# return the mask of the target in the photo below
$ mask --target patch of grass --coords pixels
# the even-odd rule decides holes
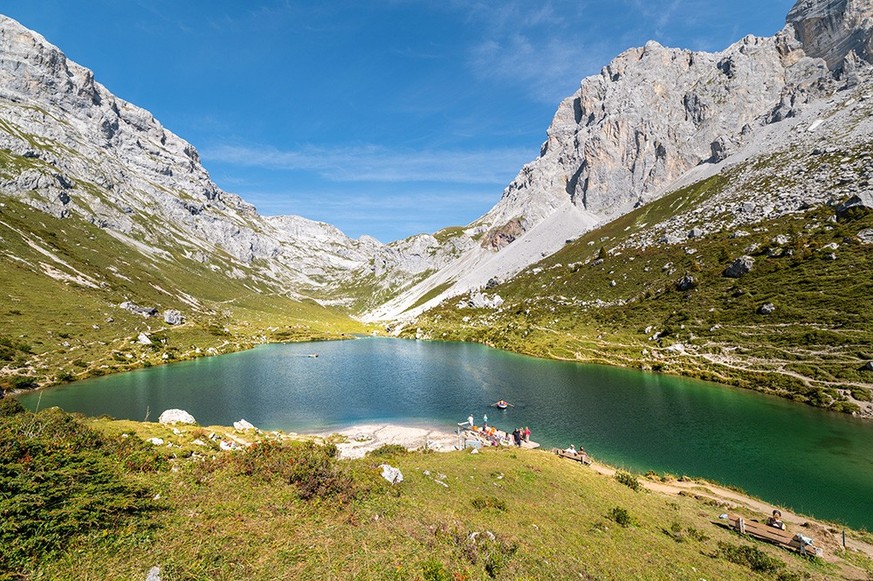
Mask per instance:
[[[453,281],[449,281],[433,288],[423,295],[413,304],[405,311],[412,310],[426,303],[439,295],[453,285]]]
[[[718,555],[723,558],[729,561],[746,567],[755,572],[759,573],[776,574],[785,567],[784,562],[767,554],[757,547],[750,545],[737,545],[725,542],[718,542]]]
[[[116,533],[127,522],[135,520],[147,526],[144,520],[148,513],[155,508],[148,488],[137,484],[126,473],[158,470],[163,464],[150,448],[134,436],[122,441],[102,436],[72,417],[56,409],[46,410],[37,414],[25,411],[13,401],[4,397],[0,417],[0,508],[0,574],[19,571],[33,566],[41,560],[64,551],[68,544],[85,535],[107,535]]]

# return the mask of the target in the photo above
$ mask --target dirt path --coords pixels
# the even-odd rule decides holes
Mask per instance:
[[[698,498],[703,498],[726,504],[731,509],[741,507],[760,513],[760,520],[765,520],[775,506],[709,482],[688,480],[667,482],[657,482],[639,479],[641,486],[654,492],[671,495],[690,494]],[[789,530],[802,531],[815,539],[817,545],[823,549],[825,561],[836,564],[841,568],[844,578],[851,579],[868,579],[866,572],[862,571],[836,556],[835,552],[842,549],[842,530],[779,507],[783,518]],[[873,544],[846,535],[846,547],[863,553],[873,560]],[[615,475],[616,469],[593,461],[590,468],[598,473],[611,477]]]

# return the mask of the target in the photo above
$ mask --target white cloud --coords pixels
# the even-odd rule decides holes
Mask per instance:
[[[481,184],[506,184],[522,166],[533,158],[532,152],[525,148],[509,148],[471,151],[419,150],[394,150],[374,145],[343,147],[306,146],[292,150],[280,150],[272,146],[250,147],[223,145],[202,150],[203,160],[245,167],[255,167],[275,170],[312,172],[327,180],[342,182],[419,182],[436,181],[446,183]]]
[[[607,63],[614,52],[593,34],[586,34],[585,28],[596,25],[588,16],[587,3],[556,0],[544,3],[510,2],[496,4],[492,2],[457,4],[455,8],[468,10],[468,19],[473,21],[480,30],[480,39],[470,47],[468,58],[471,69],[477,77],[508,83],[541,102],[555,104],[576,90],[583,76],[594,73]]]

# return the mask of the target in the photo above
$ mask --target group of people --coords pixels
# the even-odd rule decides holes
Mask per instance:
[[[586,453],[584,447],[580,445],[578,451],[573,444],[570,444],[569,447],[564,450],[565,453],[576,455],[585,455]]]
[[[474,416],[472,414],[468,416],[466,424],[468,424],[471,430],[479,432],[487,437],[495,445],[499,444],[502,433],[492,426],[488,427],[488,418],[487,414],[483,415],[482,427],[475,426]],[[522,442],[530,442],[531,429],[526,426],[517,428],[511,433],[512,441],[515,446],[521,446]],[[460,427],[465,424],[459,424]]]
[[[767,525],[780,529],[785,530],[785,525],[782,519],[782,514],[778,509],[774,509],[771,516],[768,518]]]
[[[516,428],[512,433],[513,441],[516,446],[521,446],[522,441],[529,442],[531,432],[528,426]]]

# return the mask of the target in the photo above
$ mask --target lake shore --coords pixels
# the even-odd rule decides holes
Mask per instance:
[[[455,451],[458,443],[458,434],[447,431],[422,427],[405,426],[385,423],[357,425],[332,431],[316,433],[315,435],[326,439],[334,435],[339,435],[345,437],[347,441],[336,443],[340,458],[358,458],[365,457],[366,453],[386,445],[400,445],[410,450],[425,449],[436,451]]]
[[[370,451],[386,445],[399,445],[411,450],[429,449],[438,452],[458,451],[458,435],[448,431],[430,428],[381,423],[355,425],[337,430],[310,434],[325,439],[339,435],[348,441],[337,443],[340,459],[362,458]],[[758,513],[760,519],[765,519],[775,506],[762,500],[712,482],[688,479],[659,482],[640,477],[639,482],[643,488],[654,493],[668,495],[688,495],[703,499],[726,510]],[[841,527],[780,507],[785,523],[794,531],[814,536],[819,546],[825,549],[824,560],[830,562],[837,562],[834,554],[841,549]],[[847,537],[846,544],[848,548],[862,552],[873,559],[873,545],[862,539]],[[609,478],[614,477],[617,471],[615,467],[595,461],[588,467],[583,467]],[[581,469],[576,462],[567,461],[567,470]]]

